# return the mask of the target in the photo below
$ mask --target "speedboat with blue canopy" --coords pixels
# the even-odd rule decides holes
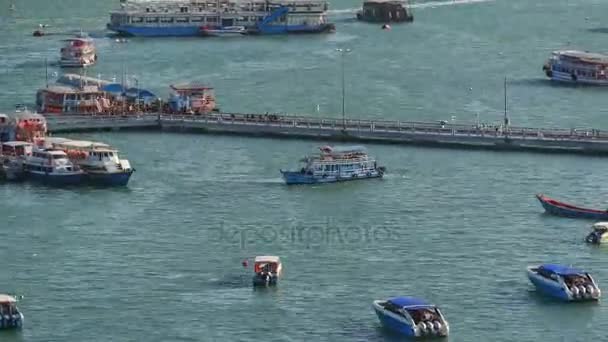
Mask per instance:
[[[377,300],[373,302],[374,309],[381,323],[384,327],[404,335],[411,337],[435,336],[440,337],[448,336],[449,332],[449,325],[440,310],[434,305],[422,299],[413,297],[396,297],[385,300]]]
[[[369,157],[365,148],[361,146],[324,146],[319,148],[320,152],[319,155],[304,157],[301,161],[302,165],[299,171],[280,171],[287,185],[298,184],[310,184],[339,182],[371,178],[382,178],[386,170],[383,166],[378,166],[376,160]]]
[[[546,295],[566,301],[578,301],[599,300],[601,295],[601,291],[596,283],[589,273],[583,270],[566,266],[555,264],[544,264],[539,266],[531,266],[527,268],[527,273],[528,277],[537,290]]]

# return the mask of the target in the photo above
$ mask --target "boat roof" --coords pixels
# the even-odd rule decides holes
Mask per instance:
[[[577,275],[586,273],[586,272],[580,269],[578,269],[562,265],[556,264],[544,264],[539,267],[555,273],[559,275]]]
[[[110,146],[104,143],[80,140],[70,140],[66,139],[65,141],[61,142],[56,142],[56,144],[68,147],[81,148],[105,148],[109,149],[111,147]]]
[[[6,118],[10,117],[6,114],[0,113],[0,117]]]
[[[61,150],[49,149],[44,151],[51,155],[65,155],[67,154],[63,151]]]
[[[593,226],[595,228],[608,228],[608,222],[596,222],[598,223],[594,223]]]
[[[213,89],[213,88],[200,83],[185,83],[183,84],[171,85],[170,88],[176,91],[186,91],[205,90],[209,90]]]
[[[46,121],[43,115],[29,111],[30,110],[24,110],[22,111],[17,111],[13,114],[10,116],[16,119],[20,120],[29,119],[37,119],[41,121]]]
[[[580,59],[588,62],[597,63],[608,63],[608,55],[603,54],[599,53],[595,53],[586,51],[572,50],[563,50],[561,51],[554,51],[553,54],[557,55],[562,56]]]
[[[404,296],[400,296],[402,297],[396,297],[389,299],[388,300],[388,301],[397,306],[402,307],[426,307],[430,308],[434,307],[434,306],[423,299],[414,297]]]
[[[331,153],[352,153],[357,152],[362,153],[366,153],[367,149],[363,146],[357,145],[353,145],[351,146],[323,146],[319,148],[323,151],[327,151]]]
[[[277,256],[256,256],[254,260],[255,263],[264,263],[262,262],[271,263],[280,263],[280,258]]]
[[[78,89],[70,86],[60,85],[52,85],[42,89],[48,92],[49,92],[61,94],[65,94],[88,93],[101,93],[103,92],[96,87],[94,86],[79,88]]]
[[[15,303],[17,302],[16,298],[15,298],[12,296],[4,294],[0,294],[0,303]]]
[[[28,142],[18,141],[10,141],[2,143],[3,146],[15,147],[22,146],[33,146],[33,144]]]

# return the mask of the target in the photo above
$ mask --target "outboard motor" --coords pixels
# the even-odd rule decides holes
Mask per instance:
[[[586,297],[586,292],[587,292],[584,286],[579,286],[578,288],[581,295],[581,297]]]
[[[570,290],[575,298],[578,297],[579,293],[578,287],[577,289],[575,286],[572,286],[570,289]]]
[[[434,321],[434,326],[437,332],[440,332],[442,329],[442,325],[440,321]]]
[[[418,325],[418,327],[421,333],[421,335],[425,335],[427,333],[426,326],[424,322],[420,322]]]
[[[585,239],[587,243],[598,244],[601,238],[601,236],[598,232],[594,231],[595,232],[592,232],[588,235],[587,235],[586,239]]]
[[[435,332],[435,331],[434,327],[433,322],[427,322],[426,325],[428,330],[430,334],[434,334]]]

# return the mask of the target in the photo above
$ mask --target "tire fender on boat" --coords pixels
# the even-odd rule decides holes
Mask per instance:
[[[573,73],[571,74],[571,78],[573,81],[577,81],[577,77],[575,73]]]

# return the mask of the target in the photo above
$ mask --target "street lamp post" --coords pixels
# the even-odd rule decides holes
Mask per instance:
[[[345,113],[345,65],[344,58],[345,54],[351,52],[351,49],[347,49],[339,48],[335,50],[340,53],[341,57],[341,68],[342,100],[342,118],[343,130],[346,130]]]

